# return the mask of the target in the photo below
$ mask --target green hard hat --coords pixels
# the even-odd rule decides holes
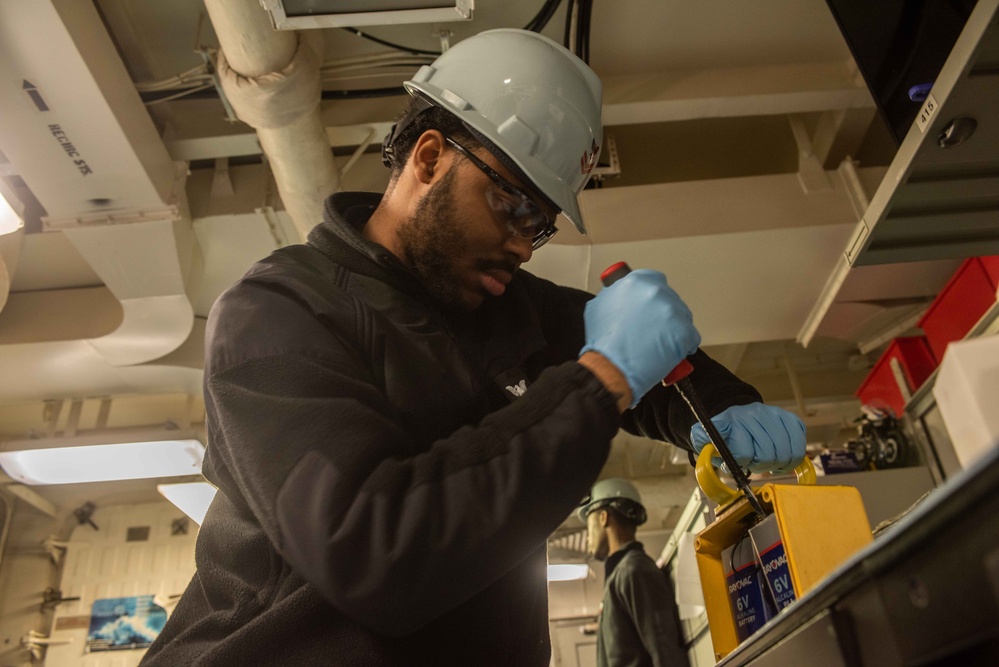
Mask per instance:
[[[637,525],[641,525],[647,521],[647,512],[642,504],[640,495],[635,486],[626,480],[617,478],[609,478],[597,482],[592,488],[590,496],[585,498],[577,511],[579,518],[585,522],[590,513],[609,506]]]

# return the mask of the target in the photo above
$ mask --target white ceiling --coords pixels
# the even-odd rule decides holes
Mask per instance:
[[[600,269],[615,260],[663,270],[689,303],[710,351],[735,371],[745,371],[771,401],[797,407],[787,367],[800,374],[801,400],[832,405],[849,403],[877,350],[858,351],[857,345],[893,325],[940,289],[955,261],[931,262],[851,277],[851,307],[826,322],[807,350],[794,343],[894,151],[833,18],[822,0],[671,2],[594,2],[590,63],[605,81],[605,116],[608,134],[619,135],[621,178],[584,193],[581,202],[592,234],[583,239],[568,226],[527,268],[565,283],[595,291]],[[33,0],[32,15],[6,2],[0,10],[0,70],[5,71],[9,113],[0,128],[0,149],[8,155],[0,173],[27,204],[27,229],[9,285],[9,306],[0,311],[0,439],[62,428],[66,421],[45,424],[43,401],[111,396],[124,426],[182,420],[176,396],[199,394],[202,322],[216,296],[256,259],[297,237],[249,126],[227,120],[222,102],[212,94],[140,107],[133,85],[163,80],[203,63],[197,47],[218,45],[201,1],[96,0],[97,15],[87,0]],[[61,153],[18,159],[24,137],[39,132],[39,143],[51,142],[19,84],[30,77],[53,104],[77,90],[58,110],[60,122],[95,162],[106,151],[119,171],[76,183],[72,194],[56,185],[67,165]],[[542,2],[479,0],[472,22],[365,27],[377,37],[416,48],[439,49],[439,30],[450,30],[452,43],[484,29],[525,26]],[[404,101],[398,97],[324,101],[320,111],[342,168],[371,125],[384,128]],[[315,30],[327,61],[387,50],[340,29]],[[158,211],[128,218],[128,200],[146,189],[183,190],[176,223]],[[368,151],[342,178],[343,189],[380,189],[387,179],[376,154]],[[105,197],[119,191],[123,220],[75,229],[74,216],[94,215],[89,199]],[[412,67],[327,85],[356,88],[396,86],[416,69]],[[149,164],[173,158],[183,169],[131,186]],[[558,10],[544,33],[561,42],[565,8]],[[111,96],[100,88],[120,70],[127,84]],[[621,470],[623,447],[617,446],[607,470]],[[31,39],[24,39],[25,16],[35,21]],[[44,215],[64,221],[41,229]],[[647,455],[653,475],[662,461]],[[79,428],[95,424],[86,410]]]

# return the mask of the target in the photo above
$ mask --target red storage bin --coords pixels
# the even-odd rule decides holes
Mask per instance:
[[[996,301],[996,293],[999,282],[999,256],[969,258],[965,260],[934,300],[918,324],[922,329],[937,360],[941,362],[949,342],[962,339]]]
[[[906,401],[892,371],[891,359],[898,359],[910,393],[918,389],[938,365],[925,336],[914,336],[893,339],[855,394],[864,404],[878,409],[890,408],[895,416],[902,416]]]
[[[994,256],[984,256],[978,258],[981,262],[992,284],[993,290],[999,290],[999,255]]]

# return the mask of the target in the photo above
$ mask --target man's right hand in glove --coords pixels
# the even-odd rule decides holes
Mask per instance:
[[[644,394],[664,378],[682,360],[695,352],[700,342],[700,336],[693,324],[690,311],[674,290],[667,285],[666,278],[661,272],[649,270],[635,270],[603,290],[586,305],[584,316],[586,343],[580,353],[580,361],[598,375],[611,392],[615,393],[614,381],[609,382],[599,370],[602,361],[589,354],[596,352],[612,364],[620,373],[630,395],[619,406],[634,407]]]

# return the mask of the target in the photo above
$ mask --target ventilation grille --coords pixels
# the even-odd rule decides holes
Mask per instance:
[[[585,560],[587,553],[587,528],[560,528],[548,539],[548,552],[549,562],[570,562],[574,560]]]

